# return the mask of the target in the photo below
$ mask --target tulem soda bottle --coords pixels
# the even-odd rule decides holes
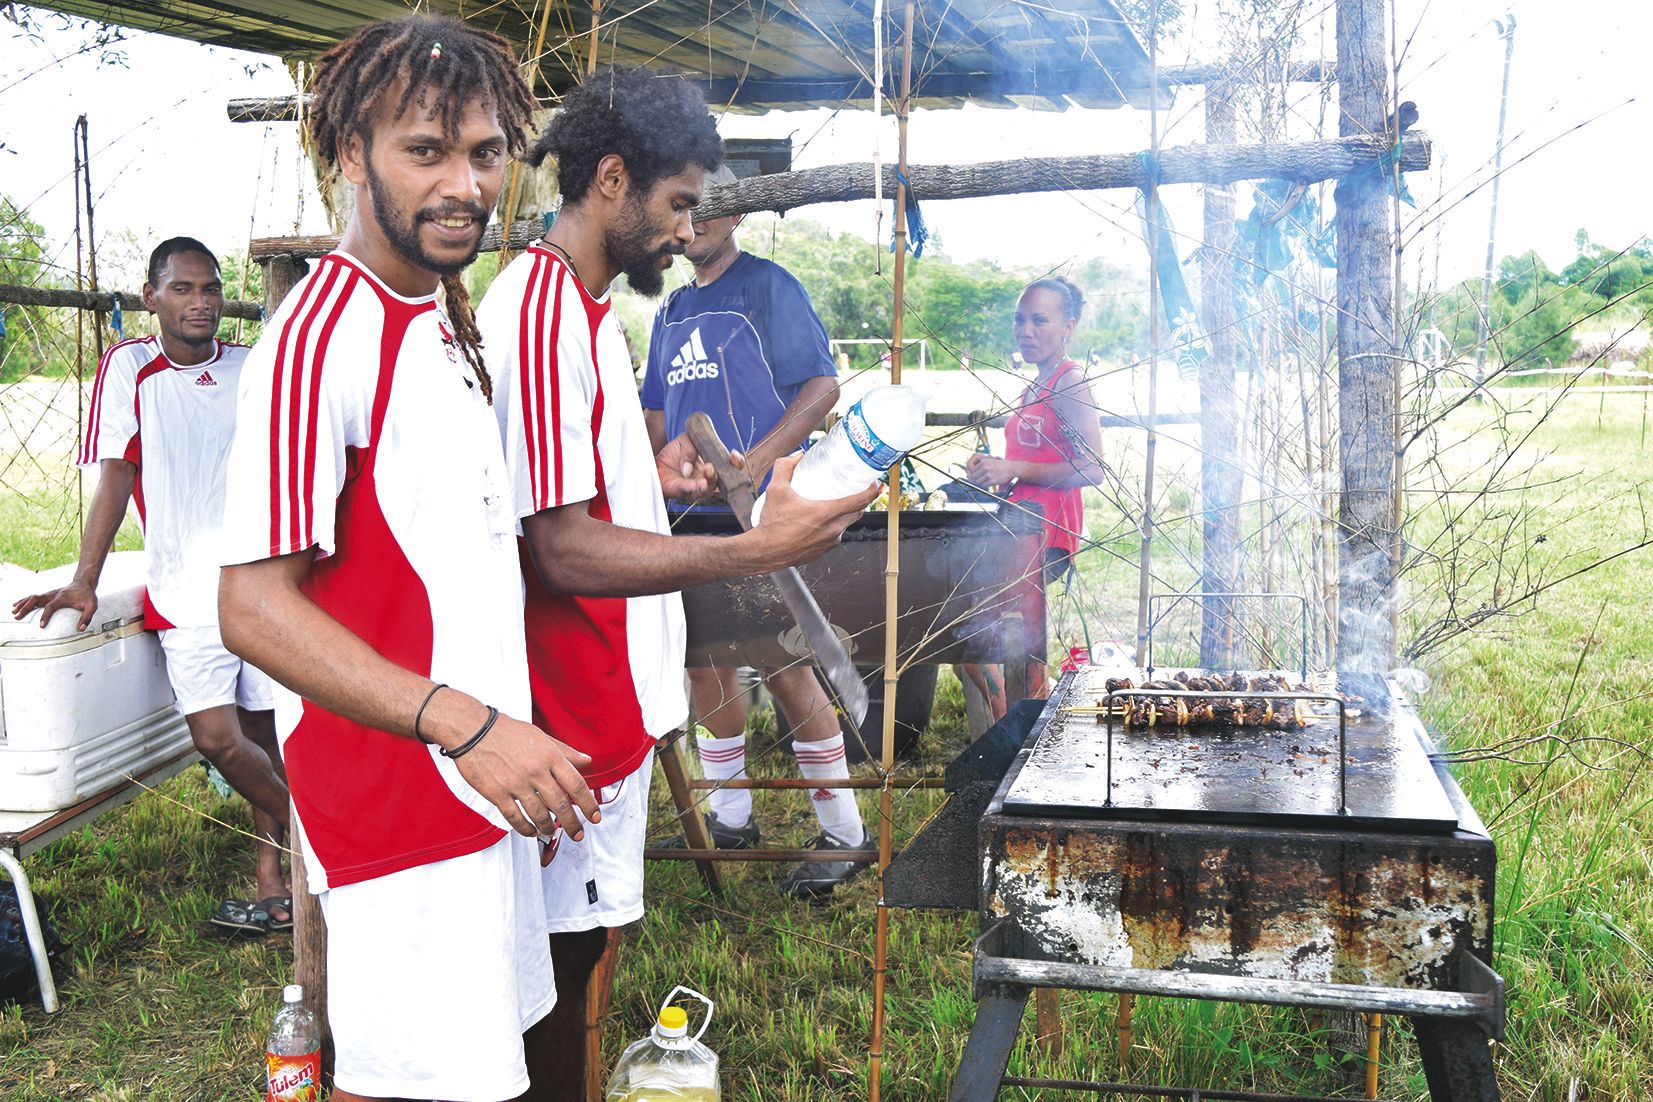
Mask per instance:
[[[793,472],[792,488],[798,495],[815,500],[828,500],[856,493],[882,477],[922,440],[926,399],[912,388],[904,385],[881,385],[872,388],[846,412],[821,441],[809,448]],[[761,495],[753,507],[752,522],[758,525],[765,500]]]
[[[320,1096],[321,1064],[321,1044],[319,1028],[314,1014],[302,1005],[302,986],[294,984],[285,987],[283,1005],[272,1022],[266,1046],[267,1078],[267,1102],[316,1102]]]
[[[674,988],[661,1007],[651,1033],[629,1045],[621,1055],[610,1078],[604,1102],[720,1102],[717,1055],[699,1041],[709,1024],[714,1007],[711,1000],[694,990],[681,986]],[[686,1010],[671,1003],[680,991],[706,1004],[706,1014],[698,1033],[688,1037]]]

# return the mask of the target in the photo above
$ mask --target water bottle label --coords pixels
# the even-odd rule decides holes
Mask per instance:
[[[284,1056],[267,1052],[268,1102],[315,1102],[319,1098],[320,1068],[320,1051],[294,1056]]]
[[[857,402],[852,406],[843,419],[846,435],[862,460],[870,467],[877,470],[886,470],[894,465],[901,459],[903,452],[886,444],[870,428],[863,413],[861,403]]]

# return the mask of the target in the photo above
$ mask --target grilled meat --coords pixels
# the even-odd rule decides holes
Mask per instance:
[[[1298,702],[1228,696],[1197,697],[1144,695],[1125,695],[1111,698],[1126,727],[1186,727],[1204,724],[1285,729],[1303,726],[1308,721]],[[1307,686],[1295,685],[1281,676],[1270,674],[1250,676],[1237,672],[1201,674],[1179,671],[1169,678],[1150,680],[1138,686],[1129,678],[1108,678],[1105,683],[1106,692],[1140,689],[1198,693],[1273,693],[1310,691]],[[1098,701],[1098,707],[1106,707],[1106,701]]]

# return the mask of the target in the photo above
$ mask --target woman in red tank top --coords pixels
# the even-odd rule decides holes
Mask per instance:
[[[1036,279],[1019,296],[1014,319],[1014,339],[1023,361],[1035,365],[1038,374],[1007,419],[1005,457],[973,454],[966,469],[972,483],[997,491],[1008,489],[1007,501],[1040,506],[1045,519],[1044,584],[1048,586],[1068,572],[1085,530],[1081,488],[1099,483],[1102,474],[1099,418],[1080,365],[1067,357],[1067,348],[1083,309],[1083,294],[1075,284],[1063,277]],[[1006,703],[992,669],[966,665],[962,672],[982,689],[996,718],[1002,716]],[[1034,696],[1046,695],[1043,655],[1029,659],[1028,684]]]
[[[1077,326],[1084,300],[1079,288],[1064,277],[1039,279],[1024,289],[1017,303],[1014,325],[1015,344],[1024,361],[1036,366],[1037,376],[1010,415],[1006,428],[1006,454],[1003,458],[978,454],[971,457],[967,470],[970,481],[994,490],[1009,488],[1008,502],[1040,505],[1046,521],[1046,583],[1065,575],[1085,531],[1081,488],[1099,483],[1102,474],[1099,420],[1079,363],[1067,358],[1067,345]]]

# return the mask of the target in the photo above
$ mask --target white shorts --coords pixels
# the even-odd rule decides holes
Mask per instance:
[[[600,823],[586,825],[585,837],[577,843],[559,829],[555,856],[541,874],[548,933],[564,933],[622,926],[643,917],[643,861],[654,753],[651,749],[631,775],[596,792],[602,814]]]
[[[167,671],[180,713],[187,716],[212,708],[234,704],[251,711],[265,711],[273,708],[273,685],[268,676],[226,649],[217,626],[162,629],[159,638],[166,660]]]
[[[364,1096],[492,1102],[515,1098],[529,1087],[520,1034],[553,1009],[556,995],[539,893],[539,842],[512,832],[486,850],[319,892],[327,927],[328,1013],[336,1047],[335,1076],[337,1087]]]

